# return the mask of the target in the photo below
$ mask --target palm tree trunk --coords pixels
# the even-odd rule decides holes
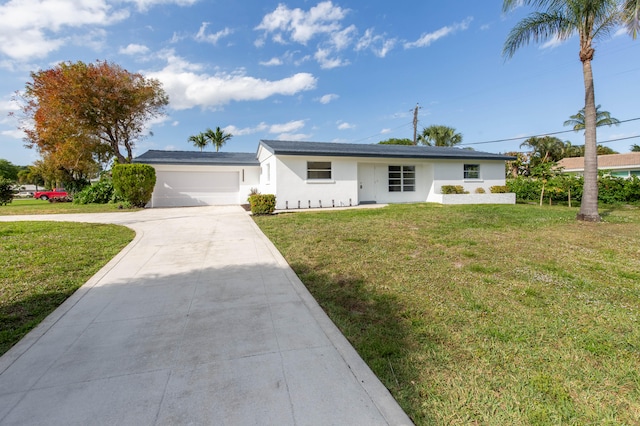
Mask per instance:
[[[596,222],[601,220],[598,211],[598,191],[597,178],[598,174],[597,163],[596,109],[593,76],[590,58],[583,61],[583,72],[585,88],[585,144],[584,179],[582,203],[577,218],[579,220]]]

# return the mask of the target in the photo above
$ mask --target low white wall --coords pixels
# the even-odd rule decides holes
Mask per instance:
[[[516,200],[516,196],[515,193],[489,193],[485,194],[434,194],[432,198],[428,201],[437,202],[444,204],[515,204]]]

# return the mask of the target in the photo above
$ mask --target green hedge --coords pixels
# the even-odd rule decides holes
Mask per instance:
[[[116,198],[112,180],[107,178],[100,179],[100,181],[86,187],[82,190],[75,194],[73,202],[76,204],[106,204],[112,202],[123,201]]]
[[[276,199],[275,195],[271,194],[254,194],[249,196],[249,200],[251,208],[252,215],[263,215],[272,214],[275,210],[276,203]]]
[[[122,197],[123,200],[129,203],[134,207],[144,207],[151,199],[156,180],[155,169],[151,166],[144,164],[116,164],[112,169],[112,179],[116,195]]]
[[[604,175],[598,177],[598,200],[604,204],[627,203],[633,203],[640,202],[640,180],[636,175],[628,179]],[[570,192],[572,201],[581,201],[584,179],[580,176],[564,175],[554,176],[546,182],[544,200],[554,202],[567,201]],[[543,181],[535,178],[521,176],[514,179],[506,179],[506,185],[510,192],[514,192],[518,201],[539,201]]]

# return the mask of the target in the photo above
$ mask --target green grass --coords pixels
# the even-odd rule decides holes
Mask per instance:
[[[135,232],[122,226],[76,223],[27,222],[0,222],[0,355],[4,353],[65,300],[133,239]]]
[[[45,214],[85,213],[98,213],[124,211],[135,211],[140,209],[128,209],[124,210],[120,209],[118,204],[89,204],[85,205],[70,203],[51,203],[47,201],[32,199],[15,199],[10,203],[0,207],[0,215],[22,215]]]
[[[275,243],[307,287],[416,424],[551,425],[640,424],[640,209],[618,207],[603,211],[604,223],[575,222],[576,210],[564,207],[510,206],[450,206],[419,204],[390,206],[382,209],[290,214],[254,218],[258,224]]]

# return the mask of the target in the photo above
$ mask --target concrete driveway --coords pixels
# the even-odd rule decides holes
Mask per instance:
[[[275,248],[241,207],[197,207],[100,214],[0,217],[0,221],[29,220],[73,221],[122,224],[136,230],[135,240],[26,337],[0,359],[0,425],[8,425],[338,425],[399,425],[412,423],[311,296]]]

